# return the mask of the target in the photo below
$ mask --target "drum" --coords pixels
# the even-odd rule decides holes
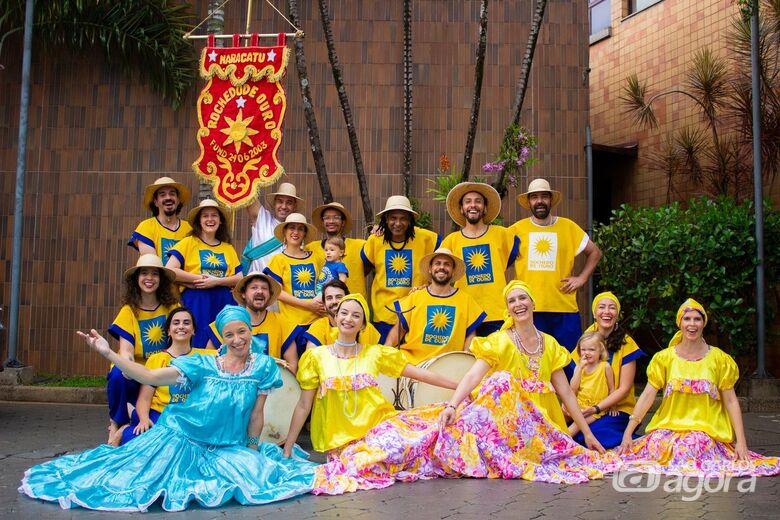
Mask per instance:
[[[259,441],[275,444],[281,444],[285,442],[294,410],[301,395],[301,390],[294,374],[282,364],[281,360],[276,360],[280,370],[283,383],[282,387],[274,390],[267,396],[264,411],[264,425]]]
[[[456,351],[442,354],[419,364],[420,368],[424,368],[453,380],[458,383],[476,361],[475,356],[468,352]],[[454,390],[447,389],[420,382],[415,382],[409,386],[413,408],[446,401],[453,395]]]

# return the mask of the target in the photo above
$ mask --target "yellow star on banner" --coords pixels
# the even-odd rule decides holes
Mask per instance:
[[[223,143],[223,147],[234,143],[236,153],[238,153],[243,142],[251,147],[255,145],[250,136],[260,133],[249,127],[255,116],[251,116],[245,119],[243,117],[243,110],[240,109],[236,119],[234,120],[227,116],[224,117],[229,126],[220,130],[220,131],[228,136]]]

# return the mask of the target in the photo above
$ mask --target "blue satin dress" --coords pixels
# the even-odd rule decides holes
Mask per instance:
[[[160,498],[166,511],[182,511],[193,500],[206,507],[219,507],[232,498],[244,505],[261,504],[280,500],[309,492],[313,485],[315,464],[304,459],[306,453],[299,449],[292,459],[285,459],[279,446],[263,443],[255,450],[247,448],[247,429],[252,409],[258,396],[282,385],[281,375],[275,362],[267,355],[251,354],[243,371],[237,374],[223,372],[216,356],[188,356],[175,359],[171,363],[181,374],[179,384],[191,385],[191,392],[186,402],[167,406],[156,426],[119,448],[103,445],[80,454],[66,455],[31,468],[25,474],[19,491],[33,498],[59,502],[63,509],[79,506],[91,509],[111,511],[144,511]]]

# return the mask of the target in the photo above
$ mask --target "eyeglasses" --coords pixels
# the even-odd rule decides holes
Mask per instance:
[[[323,222],[338,222],[342,220],[342,216],[338,215],[334,216],[323,216],[322,218]]]

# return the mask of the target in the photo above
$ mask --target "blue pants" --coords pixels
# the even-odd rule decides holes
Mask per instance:
[[[579,313],[547,312],[534,312],[534,325],[541,331],[551,335],[563,346],[570,352],[574,350],[579,339],[582,334],[581,322]],[[570,381],[576,364],[572,361],[570,365],[563,370]]]
[[[629,414],[620,411],[617,416],[604,415],[589,425],[593,434],[606,450],[621,445],[623,434],[629,421]],[[579,432],[572,438],[577,442],[585,446],[583,433]],[[634,433],[634,438],[639,437]]]
[[[485,337],[496,331],[500,330],[500,329],[504,321],[484,321],[476,328],[476,336],[481,337]]]
[[[107,397],[110,418],[120,426],[130,422],[130,418],[127,411],[129,403],[135,406],[140,388],[140,383],[133,380],[125,378],[121,371],[118,367],[113,366],[107,375]]]
[[[120,445],[124,445],[138,436],[132,431],[139,425],[140,420],[135,409],[134,408],[129,425],[123,430]],[[162,413],[154,409],[149,409],[149,418],[155,425]]]

